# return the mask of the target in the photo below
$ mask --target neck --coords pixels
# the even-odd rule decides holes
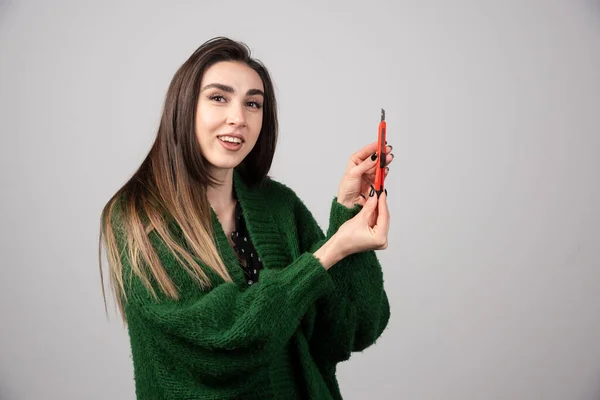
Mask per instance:
[[[233,192],[233,169],[228,169],[226,170],[222,170],[212,171],[212,175],[219,182],[217,186],[208,186],[207,191],[207,197],[211,206],[217,215],[220,215],[224,212],[229,211],[234,203]]]

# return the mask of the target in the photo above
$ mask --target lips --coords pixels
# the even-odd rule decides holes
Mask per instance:
[[[228,151],[237,151],[243,148],[243,143],[234,143],[217,139],[221,146]]]
[[[245,142],[243,135],[235,133],[230,133],[232,134],[227,134],[219,135],[218,138],[225,137],[231,137],[238,138],[242,143]]]

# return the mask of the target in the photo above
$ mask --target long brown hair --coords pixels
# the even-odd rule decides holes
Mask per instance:
[[[112,290],[123,320],[126,324],[124,304],[127,300],[123,277],[123,256],[131,267],[131,273],[138,276],[154,297],[158,298],[151,281],[170,299],[179,299],[179,293],[163,266],[149,238],[151,231],[156,233],[180,263],[202,288],[209,288],[212,282],[195,258],[199,260],[224,280],[232,281],[214,242],[210,206],[206,194],[207,186],[218,183],[209,173],[207,161],[202,157],[195,130],[196,107],[203,73],[212,65],[221,61],[243,62],[257,72],[262,80],[265,94],[262,127],[256,145],[237,168],[246,182],[251,185],[261,182],[267,175],[272,163],[278,135],[277,108],[273,85],[268,71],[261,62],[253,58],[248,45],[223,37],[217,37],[201,44],[176,72],[167,91],[157,135],[149,153],[133,176],[112,196],[103,209],[100,222],[99,259],[103,295],[106,309],[106,298],[102,268],[102,244],[105,242]],[[169,226],[170,221],[175,221],[185,239],[186,245],[177,240]]]

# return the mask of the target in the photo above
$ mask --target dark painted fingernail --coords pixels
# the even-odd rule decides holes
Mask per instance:
[[[374,197],[373,196],[375,192],[375,190],[373,186],[371,186],[371,190],[369,194],[370,197]]]
[[[386,167],[386,169],[389,173],[389,167]]]
[[[390,149],[390,152],[393,148],[393,146],[392,145],[388,145]],[[387,145],[387,142],[386,143]]]
[[[371,155],[371,160],[374,161],[377,159],[377,153],[373,153],[372,157]]]
[[[366,198],[361,192],[360,196],[364,198],[366,201]]]
[[[384,189],[384,192],[387,198],[387,189]]]

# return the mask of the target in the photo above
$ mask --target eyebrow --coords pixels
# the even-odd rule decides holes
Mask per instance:
[[[203,87],[201,91],[202,92],[208,89],[212,88],[216,88],[229,93],[234,93],[235,91],[232,87],[227,85],[216,83],[212,83]],[[258,95],[265,97],[265,95],[263,91],[258,89],[249,89],[246,94],[247,96]]]

